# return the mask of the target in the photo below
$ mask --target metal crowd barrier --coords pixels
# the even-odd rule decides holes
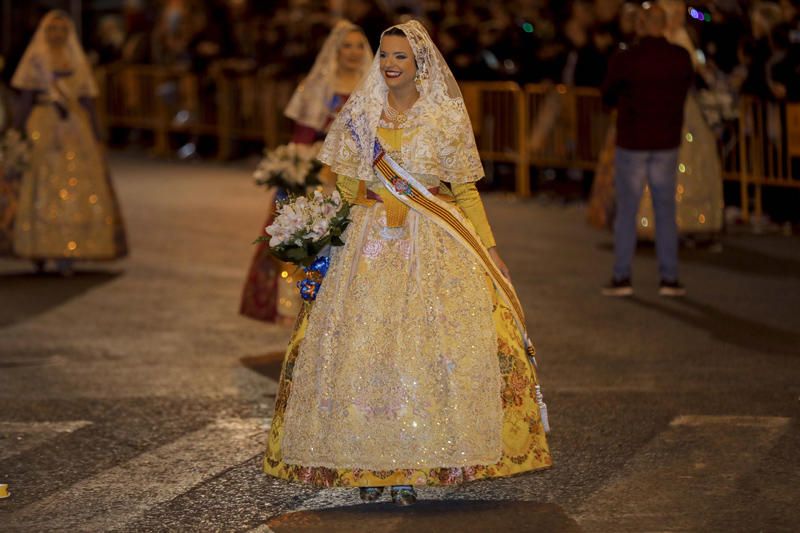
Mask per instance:
[[[114,127],[152,131],[154,138],[154,152],[158,155],[170,154],[170,134],[181,133],[194,137],[202,135],[219,135],[219,123],[213,86],[184,71],[155,66],[109,66],[97,72],[100,90],[99,115],[106,128]]]
[[[579,88],[562,85],[526,85],[525,90],[527,106],[527,147],[529,154],[529,162],[533,165],[543,167],[594,169],[606,139],[610,122],[609,114],[603,110],[599,91],[591,88]]]
[[[218,106],[220,110],[219,137],[219,158],[224,159],[230,158],[233,142],[243,140],[261,140],[266,147],[271,148],[290,141],[292,129],[292,122],[284,116],[283,112],[297,83],[295,80],[278,80],[262,74],[248,76],[222,77],[218,83]]]
[[[733,179],[740,182],[741,201],[748,215],[751,209],[756,216],[762,215],[762,188],[766,186],[774,187],[793,188],[800,188],[800,103],[773,102],[760,100],[750,97],[743,97],[740,103],[738,138],[738,173]]]
[[[106,127],[149,130],[153,133],[155,154],[168,156],[173,134],[214,136],[218,144],[218,158],[230,158],[236,141],[261,141],[268,149],[289,141],[293,125],[282,114],[296,84],[296,80],[278,80],[262,73],[244,75],[224,72],[203,81],[190,73],[154,66],[114,66],[97,70],[101,90],[100,115]],[[461,88],[482,158],[487,162],[513,164],[516,168],[515,191],[522,196],[531,195],[529,167],[594,169],[606,142],[610,116],[602,107],[599,91],[595,89],[548,84],[520,86],[513,82],[462,82]],[[800,187],[800,104],[779,104],[746,98],[741,99],[738,125],[719,146],[725,179],[740,182],[743,215],[761,214],[761,187]]]
[[[530,194],[527,154],[524,143],[526,135],[525,104],[523,90],[514,82],[466,82],[461,84],[461,89],[474,131],[478,149],[483,160],[498,163],[513,163],[516,168],[515,190],[524,197]]]

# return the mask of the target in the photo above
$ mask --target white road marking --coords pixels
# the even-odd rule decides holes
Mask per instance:
[[[735,490],[737,480],[754,468],[788,427],[791,419],[781,417],[683,415],[674,419],[666,430],[659,434],[630,460],[618,475],[585,502],[575,519],[588,531],[706,531],[708,526],[702,522],[704,516],[717,515],[724,509],[725,498]]]
[[[259,418],[246,419],[221,419],[166,445],[138,456],[129,461],[91,477],[26,507],[11,517],[13,525],[33,530],[107,531],[123,527],[139,517],[154,506],[177,497],[206,480],[263,452],[266,442],[266,435],[263,429],[264,420]]]

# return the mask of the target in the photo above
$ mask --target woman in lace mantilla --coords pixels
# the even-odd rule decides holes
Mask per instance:
[[[454,238],[422,213],[407,207],[385,189],[372,166],[375,141],[429,191],[464,215],[502,272],[509,274],[500,257],[475,184],[484,174],[461,93],[441,55],[422,26],[415,20],[384,31],[380,52],[362,85],[355,91],[331,127],[319,158],[338,175],[338,189],[352,205],[351,223],[343,237],[345,245],[332,251],[330,268],[313,306],[299,316],[284,362],[264,466],[269,475],[318,485],[360,487],[363,500],[374,502],[388,485],[397,504],[414,503],[414,485],[455,484],[485,478],[508,476],[550,466],[551,459],[535,394],[536,374],[526,357],[523,337],[482,267]]]
[[[111,260],[127,255],[127,245],[121,216],[100,143],[94,108],[97,89],[92,73],[68,15],[61,11],[51,11],[42,20],[12,79],[12,86],[20,91],[20,107],[16,116],[18,129],[25,131],[31,144],[30,164],[22,179],[14,228],[14,251],[16,255],[33,260],[40,270],[46,260],[55,259],[62,274],[70,274],[74,260]]]
[[[311,144],[323,138],[331,123],[367,70],[372,61],[372,54],[365,36],[360,28],[347,21],[339,21],[323,45],[310,72],[293,94],[285,111],[286,116],[294,121],[292,143]],[[243,291],[240,311],[243,315],[263,321],[293,323],[301,307],[301,302],[295,280],[290,274],[297,268],[279,262],[270,253],[266,243],[261,243],[256,248]],[[269,211],[262,229],[270,225],[274,216],[276,199],[286,193],[271,189],[268,200]],[[285,279],[280,276],[281,272],[287,272]]]

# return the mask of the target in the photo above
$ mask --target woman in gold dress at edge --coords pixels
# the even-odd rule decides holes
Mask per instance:
[[[127,255],[127,245],[118,204],[109,176],[99,140],[93,105],[98,91],[87,60],[79,43],[72,22],[66,13],[56,10],[50,12],[43,18],[12,79],[12,86],[21,92],[17,127],[25,130],[31,143],[30,167],[23,176],[14,226],[14,251],[17,256],[33,260],[38,270],[42,270],[46,260],[56,260],[60,273],[70,275],[74,260],[111,260]]]
[[[690,92],[685,103],[683,132],[679,155],[676,191],[677,210],[676,219],[680,236],[694,240],[714,242],[724,225],[722,168],[718,153],[716,137],[703,116],[696,94]],[[612,125],[607,136],[605,147],[600,153],[588,209],[588,221],[597,228],[609,228],[613,226],[614,206],[614,146],[616,139],[616,128]],[[659,0],[658,4],[667,11],[668,23],[665,38],[673,44],[683,47],[687,50],[699,75],[702,75],[702,66],[698,61],[697,51],[693,44],[686,27],[686,3],[680,0]],[[637,221],[637,233],[640,239],[652,240],[655,234],[653,209],[648,186],[646,187],[640,205]]]
[[[350,225],[343,236],[346,245],[332,249],[331,265],[314,304],[299,315],[283,366],[264,465],[266,474],[323,487],[359,487],[363,501],[376,501],[388,485],[394,502],[403,506],[416,501],[415,485],[446,485],[493,477],[504,477],[552,465],[536,393],[537,377],[526,356],[525,339],[483,265],[473,258],[458,241],[421,211],[408,208],[383,186],[373,166],[373,148],[376,137],[386,152],[472,228],[501,273],[510,277],[499,254],[475,184],[484,174],[461,93],[441,55],[420,23],[412,21],[387,29],[370,71],[333,123],[319,157],[338,175],[338,189],[352,205]]]

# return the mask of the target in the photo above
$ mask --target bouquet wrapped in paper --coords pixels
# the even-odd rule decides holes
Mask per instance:
[[[264,241],[269,242],[270,252],[278,259],[304,267],[306,277],[297,284],[305,301],[313,301],[328,268],[328,257],[323,253],[331,246],[340,246],[344,244],[341,237],[350,221],[349,216],[350,205],[342,199],[337,190],[328,197],[318,190],[307,196],[298,196],[278,203],[273,223],[265,229],[268,235],[257,238],[257,242]]]
[[[322,165],[316,158],[322,143],[316,143],[312,145],[290,143],[278,147],[273,150],[266,150],[265,155],[254,173],[256,184],[285,190],[288,194],[301,195],[305,194],[306,187],[319,185]]]

